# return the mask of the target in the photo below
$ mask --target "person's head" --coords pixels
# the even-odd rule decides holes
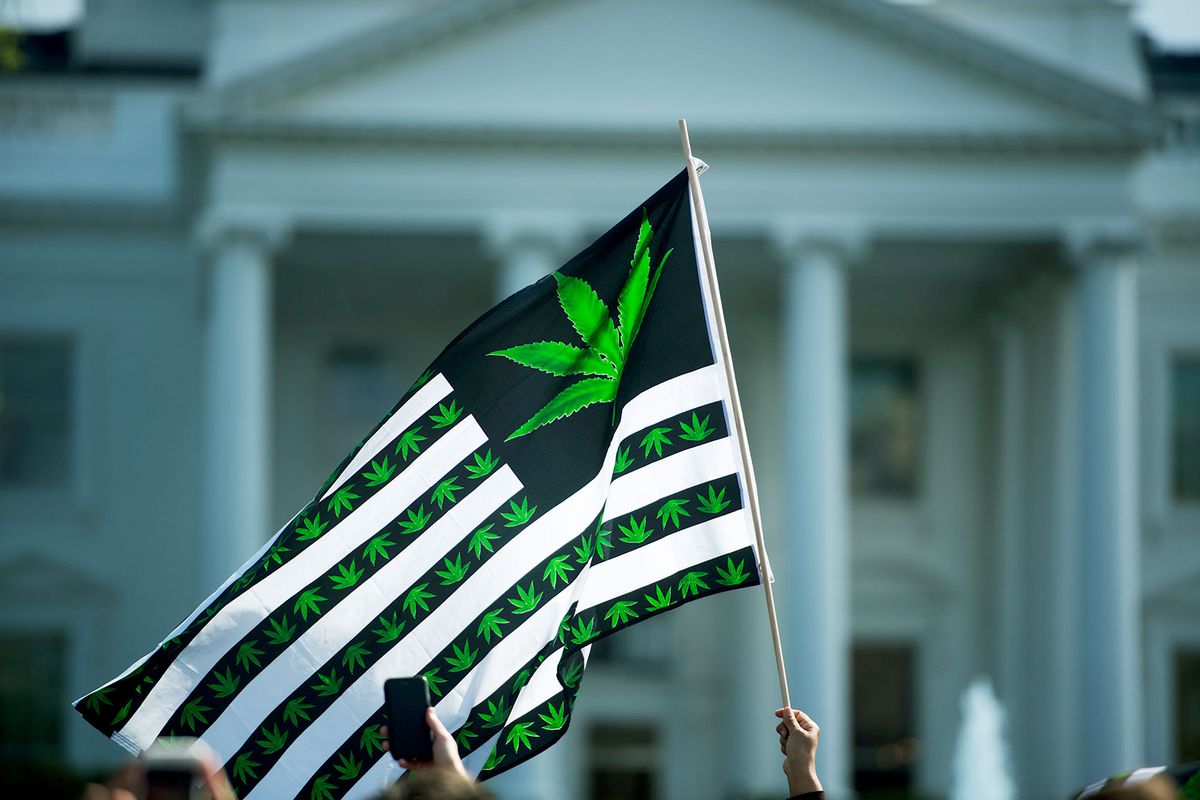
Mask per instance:
[[[402,780],[388,788],[381,796],[381,800],[493,800],[492,795],[475,782],[453,771],[432,766],[412,771]]]

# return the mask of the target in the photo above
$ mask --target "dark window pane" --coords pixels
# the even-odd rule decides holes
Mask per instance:
[[[72,386],[72,349],[69,341],[28,338],[0,339],[0,484],[13,487],[57,487],[66,485],[70,473],[72,420],[71,408]]]
[[[1175,674],[1176,698],[1175,707],[1176,747],[1175,760],[1180,763],[1196,761],[1200,761],[1200,647],[1177,650],[1175,657]]]
[[[406,387],[401,380],[394,365],[383,348],[372,345],[339,345],[330,352],[325,365],[324,399],[321,424],[323,452],[327,460],[335,463],[378,424],[400,397]]]
[[[917,494],[919,465],[919,375],[914,359],[898,357],[855,358],[851,363],[849,423],[851,448],[850,459],[850,480],[852,491],[858,495],[910,498]]]
[[[62,636],[55,634],[33,633],[0,634],[0,757],[7,759],[61,757],[64,692],[65,644]]]
[[[657,731],[651,726],[643,725],[602,724],[593,727],[589,733],[589,800],[653,800],[658,797],[656,772],[659,757]]]
[[[1171,386],[1171,403],[1172,409],[1171,434],[1172,476],[1174,499],[1183,502],[1200,502],[1200,356],[1176,358],[1172,365]]]
[[[597,664],[654,669],[660,672],[669,668],[673,646],[671,622],[669,618],[661,616],[639,622],[631,627],[596,641],[592,646],[588,664]]]
[[[861,798],[893,796],[912,787],[914,772],[914,764],[919,750],[915,722],[915,648],[909,644],[860,644],[854,646],[852,659],[853,681],[852,687],[854,759],[854,781]]]

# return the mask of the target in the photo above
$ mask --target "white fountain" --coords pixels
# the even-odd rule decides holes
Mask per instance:
[[[954,778],[951,796],[953,800],[1014,800],[1015,790],[1010,770],[1007,744],[1004,737],[1004,711],[993,690],[990,680],[984,676],[974,680],[965,691],[961,702],[962,720],[954,760]]]

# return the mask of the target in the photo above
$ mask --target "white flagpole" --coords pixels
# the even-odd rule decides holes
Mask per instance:
[[[732,403],[732,414],[746,471],[748,500],[760,558],[760,574],[765,596],[783,705],[790,708],[790,699],[771,582],[771,576],[763,532],[755,477],[742,414],[740,401],[724,319],[707,216],[700,188],[699,178],[692,155],[686,121],[680,118],[679,125],[693,202],[705,265],[705,273],[713,305],[716,331],[724,365],[726,379]]]

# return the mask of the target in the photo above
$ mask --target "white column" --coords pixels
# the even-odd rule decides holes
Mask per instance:
[[[823,729],[818,753],[818,772],[831,799],[850,796],[852,735],[849,708],[850,591],[848,526],[846,392],[847,368],[845,266],[860,248],[861,239],[850,231],[784,232],[776,235],[775,245],[786,267],[783,277],[786,469],[789,484],[787,550],[774,563],[781,598],[786,598],[788,627],[782,633],[792,704],[811,715]]]
[[[501,301],[562,266],[575,252],[576,239],[573,226],[565,223],[561,226],[532,228],[520,224],[500,223],[492,226],[486,233],[486,243],[499,265],[496,277],[497,302]],[[555,800],[573,794],[563,789],[579,779],[571,768],[573,754],[571,748],[578,747],[584,739],[585,732],[574,726],[567,737],[536,757],[488,782],[486,786],[502,800]]]
[[[1141,662],[1140,553],[1137,518],[1138,461],[1136,395],[1136,238],[1128,231],[1075,231],[1070,241],[1071,253],[1078,268],[1079,350],[1078,420],[1079,452],[1079,595],[1080,777],[1089,780],[1140,766],[1143,736]]]
[[[201,239],[209,255],[205,332],[205,352],[202,547],[199,572],[204,592],[216,588],[274,532],[269,523],[270,469],[269,465],[272,302],[271,251],[282,242],[284,229],[276,224],[209,218],[200,228]]]

